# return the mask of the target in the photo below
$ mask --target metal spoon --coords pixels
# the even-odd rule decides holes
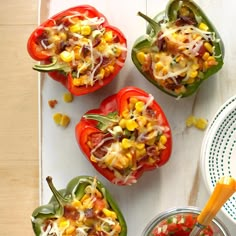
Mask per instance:
[[[197,219],[197,222],[194,227],[189,236],[195,236],[199,235],[199,234],[203,228],[209,225],[220,209],[236,190],[236,180],[231,177],[222,177],[216,184],[216,185],[208,201],[202,210]]]

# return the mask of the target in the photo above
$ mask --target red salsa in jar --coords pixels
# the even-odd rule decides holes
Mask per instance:
[[[189,214],[179,214],[181,215],[172,216],[158,224],[152,231],[151,236],[189,236],[192,229],[197,221],[197,214],[196,216]],[[200,232],[199,236],[213,236],[213,230],[208,226]]]

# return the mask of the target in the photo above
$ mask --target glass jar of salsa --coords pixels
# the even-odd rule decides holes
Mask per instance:
[[[193,207],[186,207],[182,208],[173,208],[159,214],[147,225],[142,234],[142,236],[189,236],[192,229],[195,223],[196,223],[197,217],[200,212],[199,208]],[[209,226],[202,230],[199,236],[230,236],[230,234],[222,222],[218,218],[214,218]]]

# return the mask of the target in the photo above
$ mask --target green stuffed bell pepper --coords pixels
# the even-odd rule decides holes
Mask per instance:
[[[158,88],[170,95],[178,98],[190,96],[196,92],[202,82],[220,70],[223,66],[224,48],[223,43],[218,33],[213,25],[201,9],[194,1],[188,0],[170,0],[165,10],[152,19],[140,12],[137,14],[146,20],[149,24],[147,28],[146,34],[137,39],[133,46],[131,55],[134,64],[147,80],[154,84]]]
[[[51,177],[47,177],[47,181],[50,188],[53,193],[53,196],[48,204],[36,208],[32,214],[32,224],[34,232],[36,236],[92,236],[96,235],[101,236],[106,236],[110,235],[117,236],[127,236],[127,228],[125,220],[117,205],[103,184],[94,177],[86,176],[80,176],[71,180],[65,189],[57,191],[53,185]]]

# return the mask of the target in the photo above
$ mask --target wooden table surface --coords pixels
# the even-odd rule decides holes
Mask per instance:
[[[0,128],[0,159],[0,184],[1,188],[0,193],[0,207],[1,211],[0,222],[0,235],[22,235],[27,236],[33,233],[31,228],[30,217],[32,211],[38,204],[38,144],[38,82],[34,71],[30,69],[33,62],[27,53],[26,48],[26,44],[28,36],[37,24],[37,16],[38,4],[37,0],[26,1],[22,0],[10,0],[1,2],[0,15],[0,49],[1,53],[0,58],[1,71],[0,78],[0,105],[1,109]]]

